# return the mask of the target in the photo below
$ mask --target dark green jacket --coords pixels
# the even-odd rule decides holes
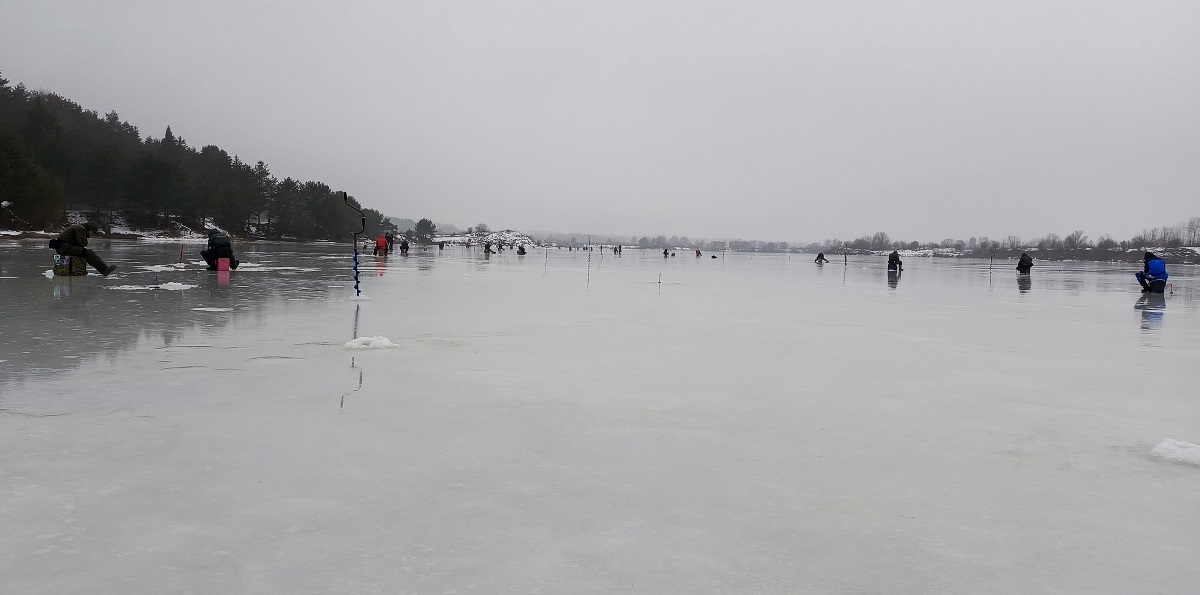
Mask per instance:
[[[57,238],[60,243],[69,244],[86,247],[91,233],[83,224],[75,224],[66,228]]]

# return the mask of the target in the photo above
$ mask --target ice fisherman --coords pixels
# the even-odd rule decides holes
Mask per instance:
[[[50,245],[60,255],[83,257],[94,268],[104,276],[108,276],[117,269],[115,265],[107,265],[97,253],[87,247],[89,237],[100,230],[99,224],[93,220],[82,224],[74,224],[66,228]]]
[[[1022,275],[1029,274],[1033,264],[1033,258],[1027,253],[1023,252],[1016,266],[1016,270]]]
[[[819,252],[817,256],[814,261],[816,264],[820,265],[829,262],[823,253],[824,252]]]
[[[1148,251],[1144,255],[1144,268],[1143,272],[1134,274],[1142,288],[1142,292],[1156,293],[1160,294],[1164,293],[1168,275],[1165,263],[1162,259],[1153,253]]]
[[[387,238],[385,234],[381,233],[377,237],[373,251],[373,255],[377,255],[382,251],[386,257],[389,250]]]
[[[235,258],[230,238],[218,229],[209,229],[208,234],[207,249],[200,252],[201,257],[206,261],[209,270],[217,270],[217,260],[220,258],[229,258],[230,270],[235,269],[239,266],[240,262]]]
[[[887,268],[891,272],[902,272],[903,270],[902,262],[897,251],[894,251],[889,254]]]
[[[517,254],[521,256],[526,255],[526,250],[524,246],[525,245],[519,245],[517,248]]]
[[[407,255],[410,247],[407,239],[402,239],[400,243],[400,251],[402,255]]]

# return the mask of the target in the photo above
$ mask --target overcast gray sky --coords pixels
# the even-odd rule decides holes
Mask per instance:
[[[1122,236],[1200,215],[1200,1],[703,2],[619,1],[336,2],[0,0],[0,71],[15,83],[58,92],[94,110],[115,110],[145,133],[159,138],[168,124],[195,147],[214,143],[246,160],[265,160],[277,176],[322,180],[391,215],[522,229],[808,241],[886,231],[895,239],[939,240],[947,237],[1064,234],[1076,229]]]

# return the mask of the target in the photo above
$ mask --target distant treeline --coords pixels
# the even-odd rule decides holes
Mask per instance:
[[[1176,225],[1147,229],[1130,239],[1118,241],[1107,234],[1093,241],[1081,230],[1076,230],[1065,236],[1052,234],[1028,240],[1012,235],[999,240],[986,237],[971,237],[967,240],[946,238],[940,242],[925,242],[892,240],[887,233],[881,232],[844,242],[835,238],[804,247],[805,252],[823,251],[836,253],[899,250],[951,250],[970,255],[991,254],[1013,256],[1028,251],[1035,251],[1046,257],[1105,259],[1122,259],[1121,253],[1157,248],[1178,248],[1184,246],[1200,246],[1200,217],[1195,217]]]
[[[1096,260],[1120,260],[1128,258],[1124,253],[1155,248],[1177,248],[1185,246],[1200,246],[1200,217],[1193,217],[1185,223],[1148,229],[1130,239],[1117,241],[1107,234],[1093,241],[1081,229],[1064,236],[1052,234],[1028,240],[1011,235],[1004,238],[972,237],[966,240],[949,238],[938,242],[894,240],[884,231],[847,241],[832,239],[806,244],[794,244],[753,240],[723,240],[691,239],[686,236],[631,237],[626,245],[657,249],[668,248],[685,248],[711,251],[762,252],[846,253],[857,254],[897,250],[927,250],[945,254],[960,254],[966,256],[1016,256],[1027,251],[1039,253],[1039,258],[1050,259],[1066,258]],[[590,238],[587,234],[542,234],[546,240],[560,243],[583,244]],[[592,243],[625,243],[624,238],[591,236]]]
[[[177,224],[196,230],[211,222],[237,235],[271,238],[346,240],[360,228],[360,216],[345,206],[341,194],[322,182],[274,178],[265,162],[247,163],[212,144],[196,149],[167,127],[162,139],[142,138],[137,128],[121,120],[115,110],[102,116],[54,93],[28,90],[23,84],[13,87],[0,75],[0,228],[53,229],[64,224],[66,210],[85,210],[104,225],[119,213],[134,227],[170,229]],[[369,237],[394,227],[379,211],[364,209]],[[362,208],[353,197],[350,204]]]

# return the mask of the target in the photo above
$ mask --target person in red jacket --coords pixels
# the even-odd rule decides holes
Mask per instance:
[[[388,244],[387,239],[385,234],[381,233],[377,238],[373,252],[373,255],[378,255],[381,251],[386,256],[388,252]]]

